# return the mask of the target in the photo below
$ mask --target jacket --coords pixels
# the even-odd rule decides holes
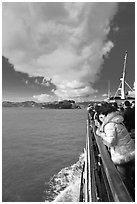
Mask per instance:
[[[101,131],[106,134],[101,134],[101,132],[100,132],[100,136],[102,137],[104,142],[110,149],[111,157],[112,161],[116,164],[122,164],[127,162],[135,158],[135,146],[134,141],[131,137],[123,123],[123,116],[121,115],[117,112],[113,112],[109,114],[108,114],[104,120],[101,126],[100,130]]]
[[[124,123],[129,133],[130,132],[131,132],[132,129],[135,129],[135,110],[129,107],[128,107],[123,111]]]

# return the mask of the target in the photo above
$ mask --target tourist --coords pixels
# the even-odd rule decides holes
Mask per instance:
[[[117,111],[118,109],[119,113],[123,115],[124,108],[122,103],[121,102],[118,106]]]
[[[89,104],[87,108],[87,110],[89,114],[91,120],[93,120],[94,115],[95,113],[93,105]]]
[[[135,129],[135,110],[131,108],[131,105],[129,101],[125,101],[124,106],[123,116],[124,118],[124,123],[129,133],[130,132],[131,134],[131,130],[134,129]]]
[[[102,123],[102,125],[96,129],[96,134],[101,137],[104,144],[109,148],[112,161],[113,161],[117,168],[131,195],[134,199],[134,170],[135,162],[134,164],[135,158],[135,145],[126,128],[123,124],[123,120],[124,120],[122,115],[120,115],[116,108],[117,107],[114,107],[110,104],[105,104],[100,107],[100,111],[99,118]]]

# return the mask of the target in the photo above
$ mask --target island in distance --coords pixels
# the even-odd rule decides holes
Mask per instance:
[[[43,109],[49,108],[52,109],[81,109],[81,106],[78,104],[74,102],[76,101],[72,100],[63,100],[61,101],[47,102],[43,103],[39,103],[32,101],[17,102],[3,101],[2,103],[2,107],[37,107]]]

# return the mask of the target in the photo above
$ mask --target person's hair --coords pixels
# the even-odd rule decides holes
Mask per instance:
[[[94,109],[98,114],[100,107],[100,105],[96,104],[94,108]]]
[[[115,102],[111,104],[113,105],[111,106],[118,108],[118,106],[117,102]]]
[[[107,116],[107,114],[114,112],[118,111],[116,110],[118,109],[114,106],[111,105],[113,104],[107,103],[106,103],[102,105],[99,110],[99,114],[103,114],[103,115]]]
[[[101,126],[102,123],[99,118],[99,114],[96,112],[94,116],[94,120],[97,120],[100,124]]]
[[[125,103],[125,106],[130,107],[131,105],[129,101],[125,101],[124,105]]]

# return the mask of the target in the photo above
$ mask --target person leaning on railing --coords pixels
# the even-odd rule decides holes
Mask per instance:
[[[89,115],[90,120],[93,120],[95,112],[93,105],[89,104],[87,108],[87,111]]]
[[[134,198],[134,188],[135,164],[135,146],[134,142],[130,136],[124,124],[123,123],[123,116],[119,114],[116,107],[112,106],[111,104],[105,103],[100,107],[99,114],[99,119],[102,123],[102,125],[96,129],[96,134],[101,137],[104,144],[109,148],[112,161],[113,161],[116,166],[118,171],[120,174],[132,197]]]

